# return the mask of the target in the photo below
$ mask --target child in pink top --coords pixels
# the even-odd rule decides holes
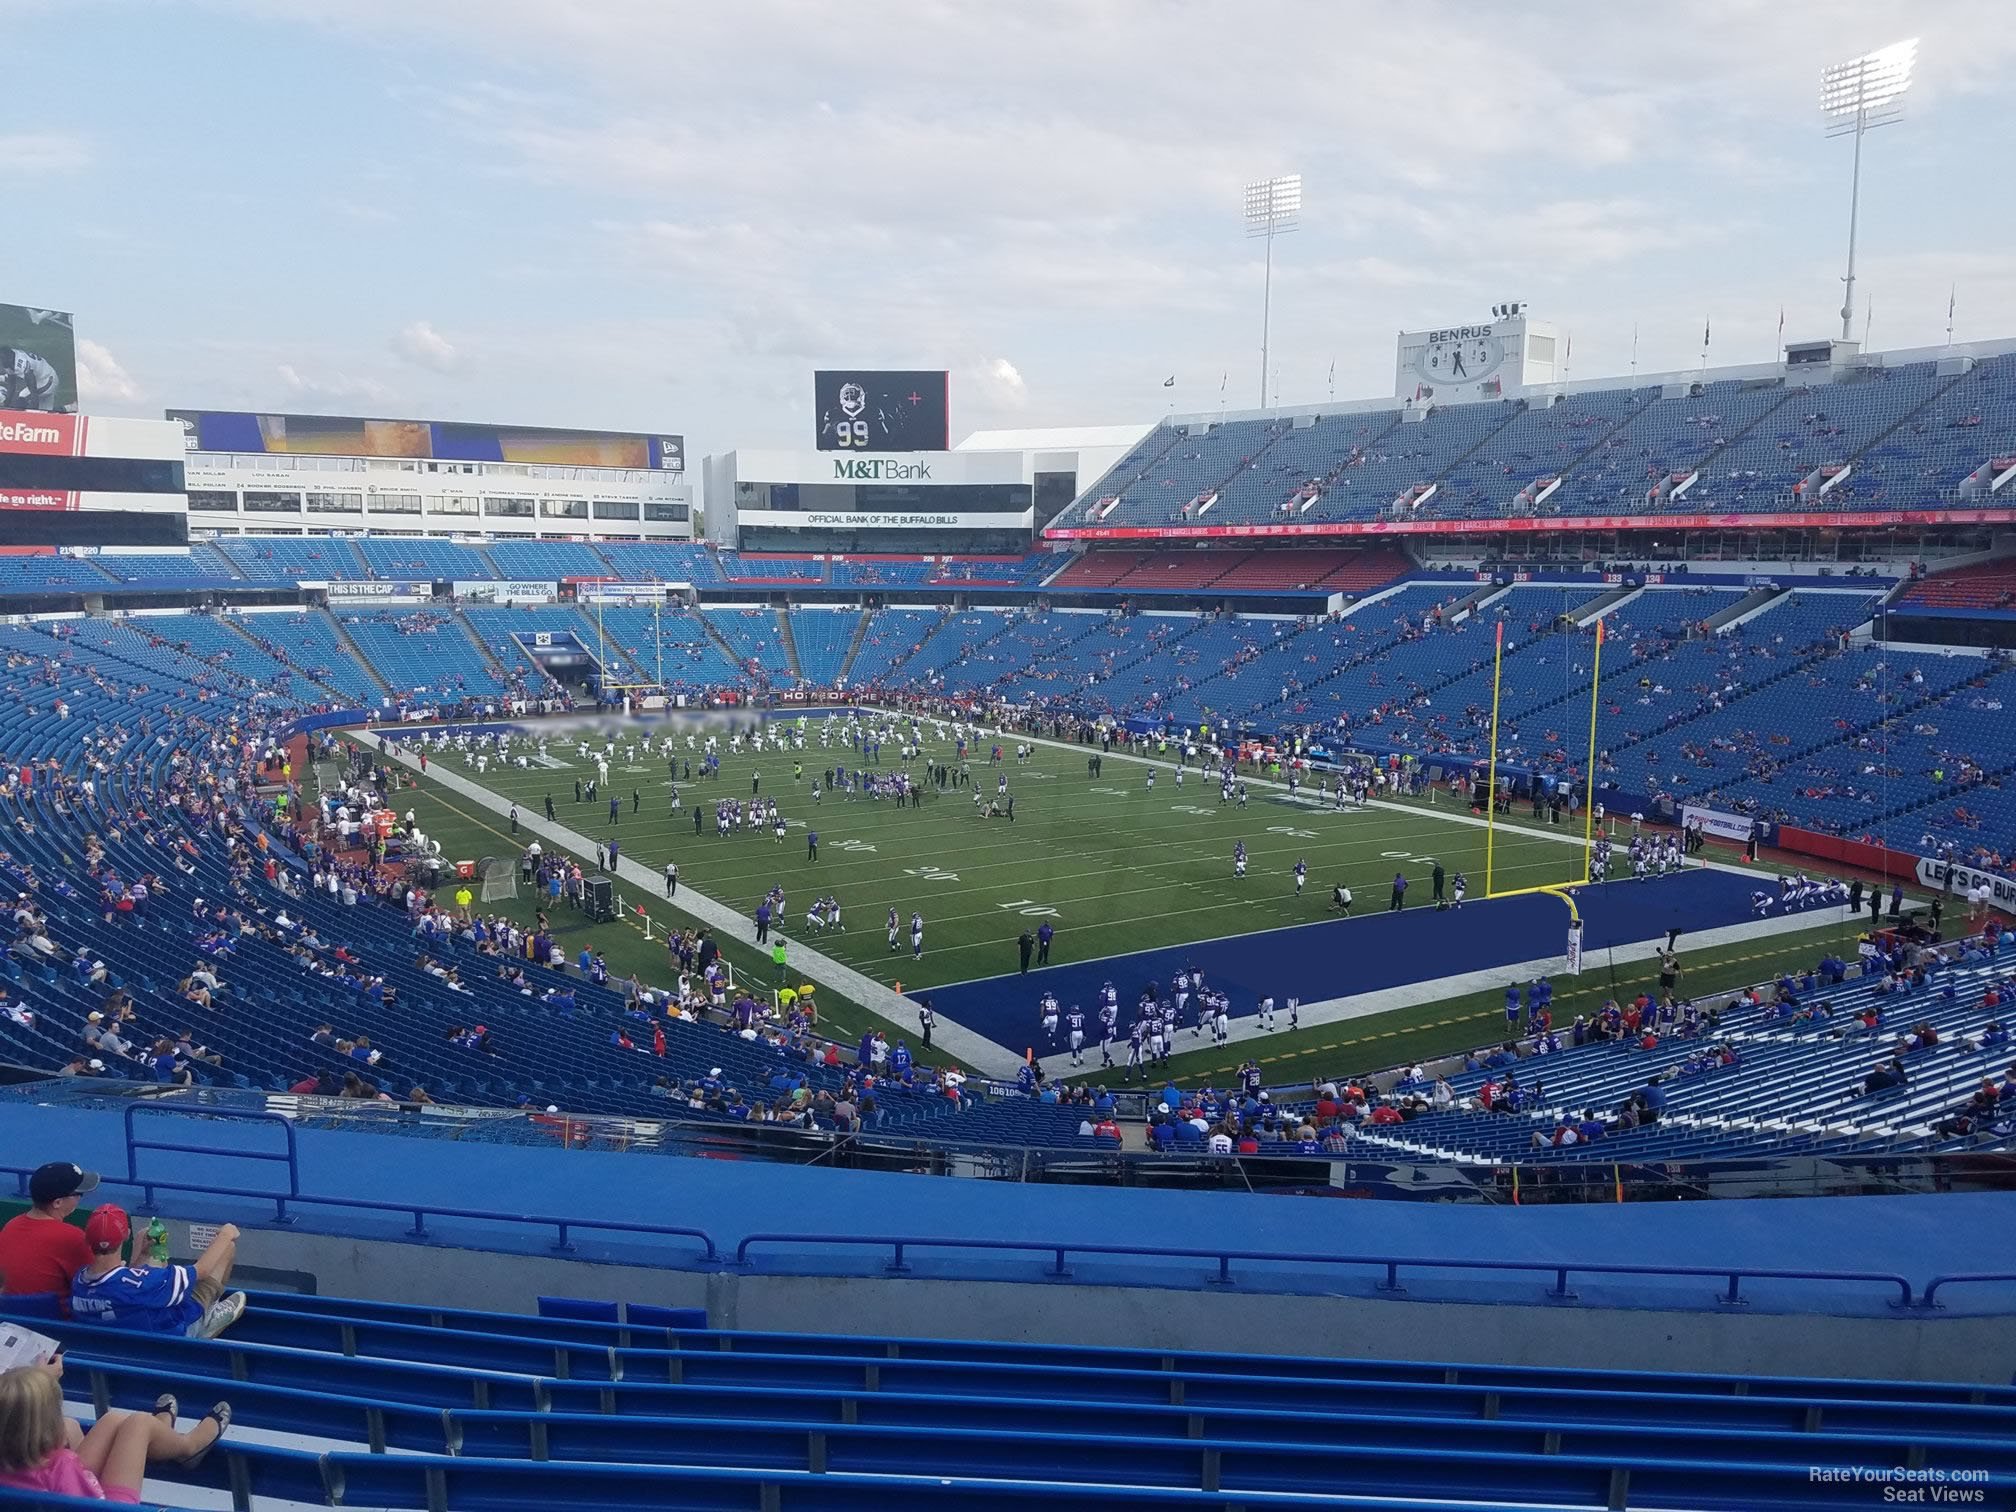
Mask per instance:
[[[221,1437],[230,1420],[229,1404],[219,1403],[191,1432],[178,1432],[175,1425],[178,1408],[172,1395],[159,1398],[154,1414],[115,1411],[102,1414],[87,1433],[64,1414],[61,1387],[61,1356],[45,1364],[20,1366],[0,1374],[0,1486],[132,1505],[137,1503],[149,1461],[195,1467]]]
[[[107,1489],[85,1465],[77,1452],[66,1447],[55,1450],[33,1468],[19,1471],[0,1471],[0,1487],[28,1490],[79,1498],[131,1503],[138,1503],[139,1491],[118,1485]]]

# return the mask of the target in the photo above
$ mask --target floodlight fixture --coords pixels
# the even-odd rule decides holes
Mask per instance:
[[[1302,178],[1298,173],[1276,177],[1247,185],[1244,192],[1244,214],[1247,237],[1264,239],[1266,243],[1260,394],[1261,409],[1267,408],[1270,377],[1271,294],[1272,243],[1275,237],[1299,229],[1299,217],[1302,207]]]
[[[1821,80],[1821,105],[1828,137],[1852,136],[1854,140],[1847,270],[1844,279],[1844,298],[1841,310],[1843,342],[1850,340],[1852,333],[1862,140],[1867,131],[1897,122],[1902,116],[1901,99],[1913,82],[1919,42],[1914,37],[1823,69]]]

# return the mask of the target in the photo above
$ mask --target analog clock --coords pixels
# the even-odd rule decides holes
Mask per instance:
[[[1420,349],[1415,360],[1415,369],[1422,381],[1432,386],[1480,383],[1497,374],[1505,359],[1503,344],[1495,335],[1483,335],[1426,344]]]

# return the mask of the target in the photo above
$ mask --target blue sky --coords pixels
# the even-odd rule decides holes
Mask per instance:
[[[1848,146],[1823,140],[1815,95],[1822,65],[1915,34],[1924,40],[1906,121],[1868,139],[1859,270],[1878,348],[1940,343],[1955,284],[1960,340],[2016,336],[2016,198],[1995,192],[2016,139],[2016,9],[2005,0],[1904,4],[1560,4],[988,3],[609,0],[73,0],[8,13],[8,89],[0,93],[0,201],[8,210],[0,299],[76,310],[91,410],[156,414],[163,406],[264,407],[686,432],[691,453],[811,442],[811,369],[847,365],[951,368],[954,428],[1131,421],[1250,400],[1258,384],[1260,250],[1240,234],[1240,185],[1283,171],[1305,175],[1304,227],[1276,248],[1274,354],[1284,401],[1348,398],[1390,393],[1394,331],[1470,319],[1511,298],[1572,333],[1574,378],[1625,373],[1636,327],[1642,372],[1697,363],[1703,320],[1712,317],[1716,363],[1768,360],[1782,306],[1790,338],[1834,332],[1847,213]]]

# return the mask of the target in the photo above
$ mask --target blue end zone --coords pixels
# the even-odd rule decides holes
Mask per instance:
[[[1065,1008],[1076,1002],[1091,1013],[1098,987],[1110,980],[1120,993],[1125,1027],[1146,982],[1158,982],[1165,991],[1179,968],[1201,968],[1207,983],[1231,996],[1233,1017],[1251,1016],[1261,995],[1314,1002],[1404,986],[1426,978],[1448,976],[1536,959],[1565,949],[1568,918],[1563,904],[1553,897],[1530,895],[1467,904],[1460,912],[1436,912],[1424,879],[1414,878],[1406,910],[1385,913],[1386,896],[1358,898],[1354,917],[1259,932],[1191,945],[1060,964],[927,990],[937,1013],[1019,1054],[1037,1035],[1036,999],[1044,989],[1054,991]],[[1644,882],[1618,881],[1573,890],[1585,924],[1584,948],[1591,961],[1605,948],[1664,938],[1671,927],[1692,931],[1747,921],[1757,878],[1709,868],[1692,868],[1671,877]],[[1069,950],[1069,930],[1059,932],[1056,952]]]

